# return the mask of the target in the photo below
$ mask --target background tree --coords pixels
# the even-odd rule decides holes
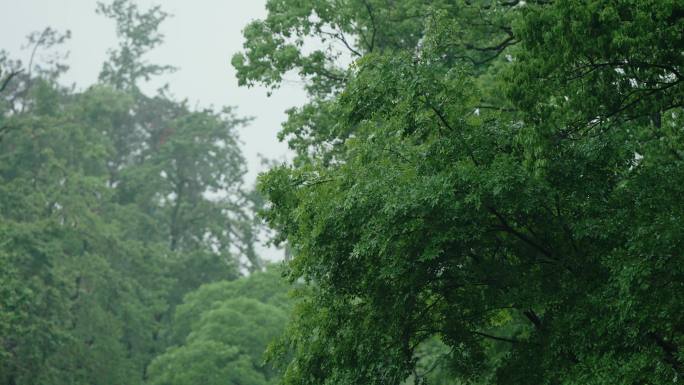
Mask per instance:
[[[261,266],[253,248],[255,222],[251,213],[251,192],[246,191],[241,180],[245,172],[235,128],[247,121],[230,110],[193,109],[169,97],[164,90],[150,97],[141,90],[141,82],[169,67],[146,64],[143,55],[163,41],[156,29],[166,16],[158,7],[145,12],[126,0],[98,6],[100,12],[116,21],[121,44],[104,65],[100,82],[82,91],[58,83],[65,66],[47,54],[67,37],[51,29],[29,36],[34,59],[26,66],[3,53],[0,58],[3,77],[0,98],[0,271],[0,383],[9,385],[36,384],[144,384],[149,363],[168,346],[172,311],[185,294],[208,282],[234,279],[247,270],[258,270]]]
[[[167,385],[191,383],[225,384],[271,384],[277,380],[277,372],[264,363],[263,355],[268,344],[283,332],[287,312],[291,302],[286,298],[287,286],[276,269],[272,268],[265,273],[257,273],[235,281],[223,281],[204,285],[186,296],[183,304],[177,306],[173,325],[175,342],[179,345],[170,348],[151,363],[149,371],[151,384]]]

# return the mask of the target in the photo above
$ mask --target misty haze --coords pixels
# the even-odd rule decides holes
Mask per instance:
[[[684,377],[684,0],[221,0],[0,0],[0,331],[0,385],[538,385],[680,384]]]

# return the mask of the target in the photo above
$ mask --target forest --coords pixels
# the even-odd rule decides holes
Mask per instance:
[[[102,65],[97,83],[81,89],[61,81],[67,66],[59,59],[21,61],[0,49],[0,385],[633,385],[684,384],[684,0],[266,0],[266,15],[243,26],[242,50],[229,59],[241,87],[265,87],[274,92],[295,76],[307,91],[307,104],[290,108],[278,135],[293,154],[288,161],[273,161],[254,186],[244,180],[247,170],[238,130],[251,121],[236,107],[201,107],[173,96],[165,86],[150,94],[140,85],[173,69],[170,65],[150,63],[145,56],[165,42],[160,27],[168,16],[163,6],[143,7],[134,0],[97,2],[96,12],[112,21],[119,41]],[[32,51],[58,50],[71,33],[48,27],[27,37]],[[285,250],[284,260],[270,264],[258,250],[264,238]]]

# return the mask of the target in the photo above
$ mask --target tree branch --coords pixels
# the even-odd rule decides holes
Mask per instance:
[[[369,15],[369,16],[371,23],[372,30],[371,39],[369,43],[367,43],[368,45],[368,52],[372,52],[374,50],[375,42],[377,31],[377,27],[375,18],[372,7],[371,7],[370,3],[366,0],[363,1],[363,2],[366,9]]]
[[[19,70],[11,72],[8,75],[2,83],[2,84],[0,87],[0,93],[4,91],[12,79],[24,70],[20,69]]]
[[[513,344],[525,343],[525,341],[520,340],[512,338],[496,336],[489,334],[477,331],[470,331],[470,333],[486,338],[498,341],[505,342]]]

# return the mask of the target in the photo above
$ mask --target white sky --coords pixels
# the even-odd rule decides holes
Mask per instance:
[[[173,14],[162,25],[161,29],[165,36],[165,43],[145,57],[150,63],[178,66],[178,71],[162,77],[161,81],[144,89],[152,91],[165,82],[169,83],[172,94],[181,99],[186,97],[192,105],[221,107],[227,105],[236,106],[238,116],[250,116],[255,118],[249,126],[240,130],[240,137],[244,143],[243,151],[248,161],[248,182],[252,183],[259,171],[263,171],[258,154],[271,158],[283,158],[287,152],[287,146],[277,141],[276,134],[285,118],[284,112],[287,108],[305,103],[305,94],[301,87],[292,83],[285,84],[269,98],[264,88],[239,88],[230,61],[231,56],[242,49],[242,30],[248,22],[265,16],[265,0],[137,0],[142,9],[159,3],[166,12]],[[27,63],[30,52],[21,49],[29,33],[50,26],[60,31],[71,30],[73,36],[64,48],[70,53],[66,61],[70,69],[63,79],[64,83],[85,87],[95,82],[108,49],[117,45],[114,22],[95,13],[96,0],[0,0],[0,11],[3,15],[0,25],[0,49],[7,49],[15,57]]]
[[[265,16],[265,0],[139,0],[135,2],[144,9],[151,5],[159,4],[167,12],[173,14],[160,27],[165,36],[165,43],[147,56],[149,63],[168,64],[179,68],[176,72],[163,77],[161,83],[168,82],[172,93],[179,98],[187,98],[192,105],[221,107],[226,105],[237,106],[237,115],[255,117],[252,123],[240,130],[240,137],[244,143],[243,152],[248,162],[247,182],[252,185],[258,172],[263,171],[258,154],[271,158],[283,159],[287,153],[287,146],[277,140],[276,135],[285,116],[284,112],[287,108],[303,104],[306,95],[299,85],[286,83],[269,98],[264,88],[239,88],[230,60],[233,54],[241,50],[243,41],[241,32],[248,22]],[[71,68],[62,80],[68,84],[75,83],[80,89],[95,82],[108,49],[117,46],[114,22],[95,13],[96,0],[0,0],[0,11],[2,18],[0,25],[0,48],[9,51],[13,58],[28,62],[29,52],[21,49],[29,33],[50,26],[60,31],[71,30],[73,36],[64,47],[70,54],[66,62]],[[274,258],[273,250],[265,251],[269,258]],[[153,91],[159,83],[148,88]]]

